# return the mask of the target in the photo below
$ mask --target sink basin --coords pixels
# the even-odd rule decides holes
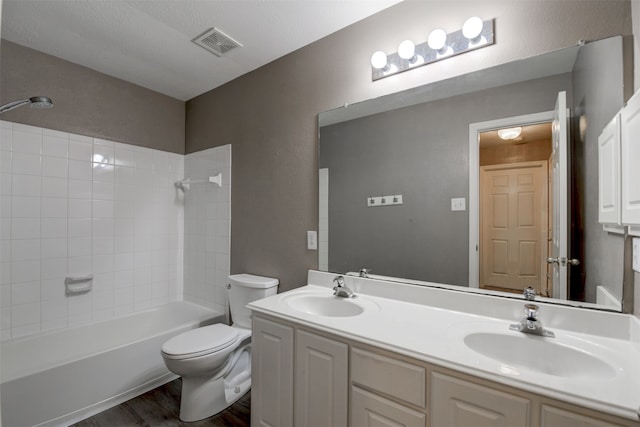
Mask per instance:
[[[289,296],[285,300],[288,306],[297,311],[308,314],[330,317],[346,317],[355,316],[361,314],[366,310],[378,306],[373,303],[361,297],[351,299],[336,297],[329,293],[326,295],[312,295],[306,294]]]
[[[464,338],[464,344],[473,351],[504,364],[500,369],[504,371],[515,370],[527,370],[548,375],[570,378],[595,379],[609,379],[616,376],[616,371],[609,363],[587,351],[555,342],[551,339],[521,334],[514,335],[488,332],[469,333]]]

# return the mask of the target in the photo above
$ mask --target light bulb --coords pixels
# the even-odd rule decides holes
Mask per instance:
[[[376,51],[371,57],[371,64],[373,68],[378,69],[383,69],[387,67],[387,55],[382,51]]]
[[[515,139],[519,137],[522,131],[522,127],[515,127],[513,128],[507,128],[498,130],[498,135],[501,139],[506,140],[511,140]]]
[[[472,17],[467,19],[464,24],[462,30],[463,36],[470,40],[475,40],[481,33],[484,25],[482,19],[478,17]]]
[[[445,31],[441,29],[435,29],[429,34],[427,42],[429,47],[434,50],[438,51],[442,49],[445,45],[447,36]]]
[[[398,47],[398,54],[402,59],[409,60],[413,59],[415,54],[415,44],[410,40],[404,40]]]

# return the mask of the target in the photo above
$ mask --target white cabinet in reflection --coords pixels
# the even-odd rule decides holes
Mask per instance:
[[[636,92],[631,98],[621,112],[621,220],[624,225],[640,225],[640,92]]]
[[[620,149],[621,145],[620,134],[620,116],[619,112],[603,130],[598,139],[599,181],[598,195],[599,205],[599,223],[621,225],[620,183],[621,179],[620,164]]]

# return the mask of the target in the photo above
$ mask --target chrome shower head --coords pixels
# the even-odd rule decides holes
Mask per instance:
[[[24,99],[11,102],[4,105],[0,106],[0,114],[14,109],[20,107],[24,105],[28,105],[34,108],[50,108],[54,105],[51,99],[47,97],[43,96],[37,96],[26,99]]]
[[[37,97],[33,97],[29,98],[30,103],[30,107],[35,108],[49,108],[53,107],[53,103],[51,99],[47,97],[41,96],[35,96]]]

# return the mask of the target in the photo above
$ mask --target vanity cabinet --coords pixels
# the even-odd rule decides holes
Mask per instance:
[[[498,426],[528,426],[531,410],[531,400],[476,383],[437,372],[433,372],[431,378],[431,427],[437,427]]]
[[[288,324],[254,315],[252,322],[252,390],[260,390],[260,393],[252,393],[251,404],[251,426],[270,426],[293,427],[294,357],[294,327]]]
[[[334,335],[306,326],[254,312],[253,321],[251,426],[341,427],[392,426],[419,427],[517,426],[530,427],[587,427],[640,426],[639,422],[620,418],[471,375]]]
[[[295,336],[295,387],[294,410],[296,426],[323,426],[346,427],[348,411],[348,345],[342,342],[324,337],[307,331],[298,329]]]
[[[427,419],[426,410],[426,398],[427,370],[424,365],[413,363],[379,354],[359,348],[353,347],[351,351],[351,399],[350,426],[369,426],[373,425],[388,426],[395,426],[399,424],[408,427],[425,427]]]

